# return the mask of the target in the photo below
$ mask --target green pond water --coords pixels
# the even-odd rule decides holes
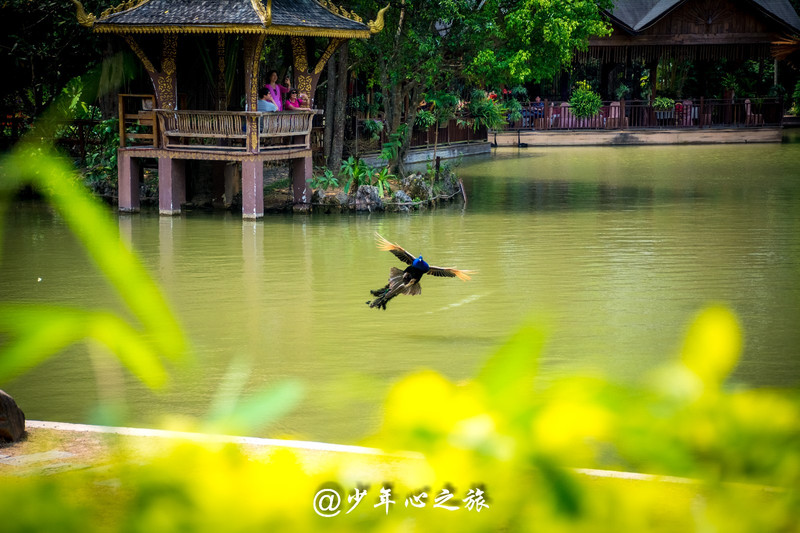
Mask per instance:
[[[126,404],[129,425],[159,425],[166,416],[203,417],[229,383],[237,384],[245,397],[289,377],[305,383],[304,399],[287,417],[257,432],[258,436],[287,436],[350,444],[378,428],[387,387],[409,372],[430,367],[457,381],[473,376],[492,352],[528,318],[543,325],[548,333],[539,373],[544,382],[575,372],[590,372],[621,381],[638,381],[678,351],[689,320],[708,303],[724,303],[737,313],[745,333],[745,351],[731,385],[796,387],[800,380],[800,142],[771,145],[531,148],[498,150],[491,156],[464,161],[458,169],[469,193],[469,203],[409,214],[272,215],[254,223],[229,214],[188,213],[171,219],[148,213],[117,216],[119,227],[162,286],[192,341],[195,364],[173,369],[171,387],[161,395],[147,391],[113,363],[93,363],[86,346],[76,346],[13,381],[0,384],[23,408],[30,419],[91,422],[99,403],[110,400]],[[0,279],[1,301],[53,302],[122,309],[120,303],[56,214],[41,204],[21,202],[13,206],[6,223]],[[402,266],[391,254],[376,249],[375,231],[433,264],[477,270],[472,281],[425,277],[422,296],[395,298],[385,312],[366,307],[369,291],[384,285],[390,266]]]

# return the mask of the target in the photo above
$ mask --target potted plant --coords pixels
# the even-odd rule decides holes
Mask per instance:
[[[599,94],[593,91],[586,80],[578,82],[575,91],[573,92],[569,101],[571,112],[576,118],[589,118],[598,114],[602,106],[602,100]]]

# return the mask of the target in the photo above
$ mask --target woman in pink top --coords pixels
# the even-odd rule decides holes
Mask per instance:
[[[288,78],[284,81],[286,81],[287,86],[279,85],[277,83],[278,76],[277,71],[273,70],[268,74],[269,81],[265,87],[269,90],[274,102],[278,108],[278,111],[283,111],[282,101],[283,102],[282,94],[289,92],[288,82]]]
[[[297,109],[302,107],[304,103],[305,98],[305,94],[301,94],[299,99],[298,94],[296,89],[291,89],[289,92],[289,98],[285,102],[285,110],[293,109]]]

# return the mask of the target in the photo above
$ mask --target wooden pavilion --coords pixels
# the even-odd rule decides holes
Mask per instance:
[[[600,59],[605,74],[615,65],[622,64],[629,68],[632,61],[643,61],[651,70],[651,80],[655,81],[655,70],[660,59],[672,58],[711,62],[724,58],[736,60],[755,59],[771,59],[770,46],[788,35],[800,33],[800,18],[788,0],[614,0],[614,7],[606,12],[612,28],[611,36],[590,38],[588,50],[577,55],[579,60],[590,58]]]
[[[240,162],[243,218],[263,217],[263,168],[266,161],[291,160],[293,197],[296,208],[305,209],[310,205],[310,181],[312,174],[310,135],[314,115],[322,112],[311,108],[273,113],[257,113],[259,60],[267,38],[289,36],[293,58],[293,86],[312,100],[321,73],[333,53],[348,39],[366,38],[382,29],[384,8],[374,22],[364,23],[359,16],[324,0],[129,0],[96,16],[85,12],[79,0],[72,0],[76,6],[78,21],[95,32],[118,35],[126,42],[141,61],[152,82],[153,95],[131,95],[138,106],[133,112],[120,100],[121,145],[118,160],[120,211],[136,212],[139,208],[140,160],[157,158],[159,182],[159,212],[166,215],[179,214],[186,195],[185,162],[192,160]],[[224,85],[225,47],[241,42],[244,74],[244,111],[225,110],[223,101],[216,110],[180,110],[178,89],[179,51],[190,39],[201,39],[215,36],[220,83]],[[327,38],[327,45],[318,55],[313,54],[315,38]],[[149,146],[127,146],[127,141],[148,139]],[[135,132],[144,128],[146,133]]]

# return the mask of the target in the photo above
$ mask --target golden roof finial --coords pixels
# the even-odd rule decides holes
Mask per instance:
[[[262,23],[267,26],[271,25],[271,0],[267,0],[266,5],[260,0],[251,0],[251,4],[258,16]]]
[[[384,16],[385,12],[389,9],[390,5],[388,3],[387,6],[379,11],[375,21],[369,21],[368,26],[371,34],[375,34],[381,32],[384,27]]]
[[[79,23],[83,26],[90,28],[94,25],[96,18],[93,14],[86,12],[83,6],[79,0],[71,0],[76,7],[76,17]]]

